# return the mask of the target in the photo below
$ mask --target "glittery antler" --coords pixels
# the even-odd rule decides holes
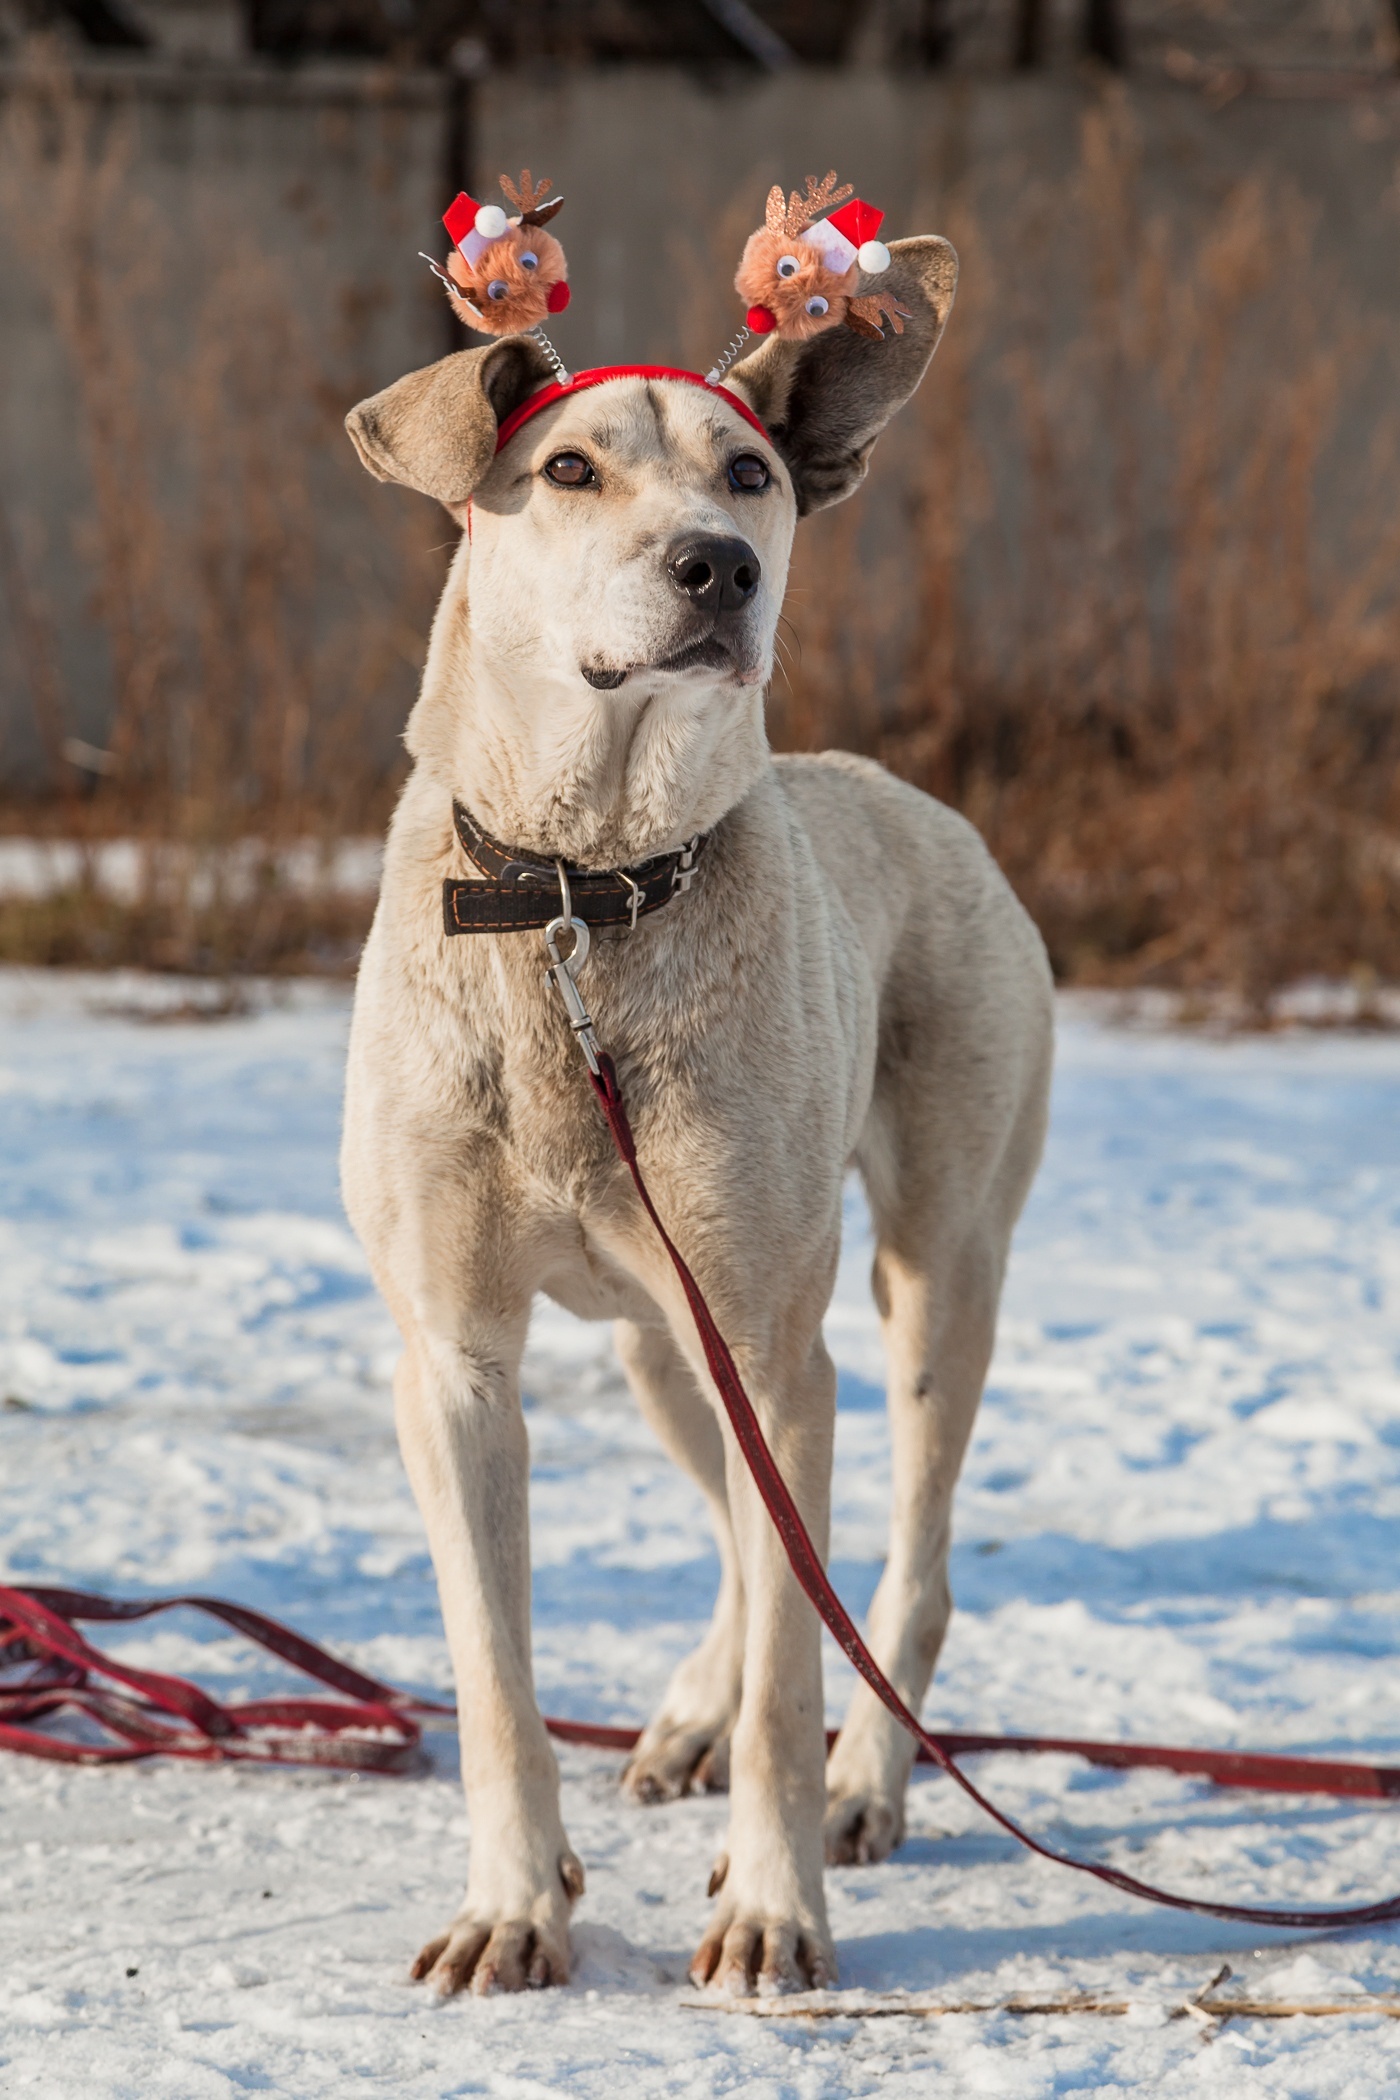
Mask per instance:
[[[854,194],[852,184],[837,185],[836,171],[832,168],[820,182],[808,175],[805,185],[806,195],[801,197],[794,191],[791,195],[781,228],[773,228],[794,237]]]

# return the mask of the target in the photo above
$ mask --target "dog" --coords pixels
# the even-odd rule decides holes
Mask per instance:
[[[1052,1052],[1052,985],[1041,940],[969,823],[871,762],[846,753],[774,757],[765,738],[764,705],[795,522],[858,486],[879,432],[921,381],[952,306],[957,258],[932,236],[894,243],[889,285],[909,319],[902,335],[876,344],[839,329],[799,344],[768,338],[725,381],[768,436],[713,387],[626,375],[554,401],[497,448],[501,424],[553,377],[542,348],[524,336],[452,355],[358,405],[346,425],[368,471],[436,498],[464,529],[436,615],[406,742],[414,763],[389,830],[381,896],[359,970],[348,1063],[342,1167],[345,1205],[404,1340],[395,1387],[397,1436],[430,1544],[457,1686],[471,1843],[465,1902],[413,1966],[444,1993],[562,1984],[570,1973],[569,1917],[585,1878],[561,1821],[558,1774],[532,1683],[527,1449],[519,1369],[535,1293],[614,1328],[624,1373],[646,1421],[705,1494],[723,1571],[711,1628],[674,1676],[624,1775],[634,1797],[663,1800],[727,1769],[731,1819],[692,1981],[736,1993],[822,1987],[836,1980],[822,1863],[882,1860],[901,1840],[912,1744],[863,1686],[826,1756],[818,1626],[722,1417],[684,1296],[610,1142],[535,932],[445,937],[443,883],[479,879],[454,825],[454,807],[526,861],[631,871],[703,837],[695,882],[615,938],[596,937],[582,978],[601,1041],[616,1059],[651,1194],[708,1298],[813,1539],[826,1552],[837,1381],[821,1330],[837,1267],[844,1176],[860,1172],[877,1238],[872,1283],[887,1347],[895,1483],[889,1555],[868,1620],[875,1656],[910,1706],[925,1696],[952,1608],[947,1571],[952,1496],[990,1357],[1010,1235],[1042,1153]]]

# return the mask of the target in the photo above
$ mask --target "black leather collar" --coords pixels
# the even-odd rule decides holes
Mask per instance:
[[[457,838],[484,880],[445,879],[443,886],[444,923],[448,935],[542,929],[561,914],[563,895],[558,864],[514,852],[488,835],[461,803],[453,801]],[[564,862],[572,915],[592,927],[632,930],[638,919],[659,909],[690,887],[708,835],[698,834],[677,851],[657,856],[632,868],[594,873]]]

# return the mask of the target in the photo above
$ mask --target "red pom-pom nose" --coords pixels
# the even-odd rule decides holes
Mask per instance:
[[[749,308],[746,315],[747,326],[754,334],[762,335],[772,331],[776,325],[776,316],[767,306],[756,305]]]
[[[547,310],[551,315],[563,312],[569,306],[571,295],[570,288],[567,281],[562,280],[552,286],[547,296]]]

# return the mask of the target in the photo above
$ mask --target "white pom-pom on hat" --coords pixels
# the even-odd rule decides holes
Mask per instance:
[[[507,231],[509,222],[503,208],[493,204],[482,205],[475,215],[474,230],[487,241],[493,241],[502,237]]]
[[[890,267],[891,259],[889,248],[876,238],[865,242],[859,247],[856,258],[861,271],[870,275],[882,274]]]

